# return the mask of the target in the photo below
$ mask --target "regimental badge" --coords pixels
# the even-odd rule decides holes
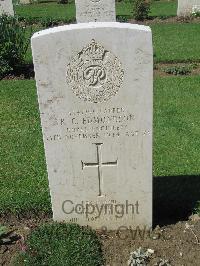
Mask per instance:
[[[99,103],[107,101],[115,95],[119,90],[122,84],[124,76],[124,71],[121,63],[119,59],[111,52],[107,50],[93,39],[90,44],[84,47],[77,55],[72,58],[70,63],[67,66],[67,82],[70,86],[74,94],[82,100],[91,102],[95,103]]]

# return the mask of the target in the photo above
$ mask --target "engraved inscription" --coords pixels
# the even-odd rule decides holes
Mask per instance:
[[[102,162],[102,157],[101,146],[104,144],[102,143],[93,143],[96,145],[97,151],[97,163],[84,163],[82,160],[81,164],[82,162],[82,168],[84,171],[84,168],[89,167],[97,167],[98,171],[99,190],[99,192],[98,196],[102,196],[102,189],[101,185],[102,181],[102,167],[107,166],[117,166],[118,162],[118,160],[117,160],[113,162]]]
[[[83,100],[95,103],[99,103],[107,101],[113,97],[119,90],[122,84],[124,75],[124,71],[121,63],[119,59],[112,53],[99,44],[93,39],[90,44],[83,48],[76,56],[72,58],[71,62],[67,65],[67,82],[76,96]]]
[[[142,128],[138,129],[135,123],[136,121],[136,117],[134,113],[130,113],[127,108],[121,107],[116,107],[102,108],[91,108],[79,110],[72,110],[65,115],[56,119],[55,124],[59,124],[62,128],[62,134],[57,134],[56,132],[52,135],[46,136],[47,141],[60,141],[67,140],[72,141],[90,139],[94,139],[100,142],[102,138],[118,138],[124,137],[128,138],[132,137],[136,138],[145,137],[151,136],[151,132],[146,128]]]
[[[115,15],[114,11],[105,9],[104,7],[98,5],[96,6],[92,6],[88,5],[81,13],[80,11],[80,15],[83,19],[84,17],[86,22],[88,19],[88,17],[92,19],[90,20],[93,21],[97,22],[100,17],[105,17],[105,19],[109,17],[112,18],[109,20],[112,20],[115,16]]]
[[[105,21],[116,21],[115,4],[114,0],[75,0],[77,1],[76,6],[77,4],[77,16],[78,22],[87,22],[92,21],[90,22]]]

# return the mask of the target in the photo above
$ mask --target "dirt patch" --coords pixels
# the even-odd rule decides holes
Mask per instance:
[[[105,231],[97,232],[103,244],[103,250],[106,261],[106,266],[126,266],[131,253],[141,247],[145,250],[150,249],[154,251],[154,253],[150,258],[148,265],[154,266],[160,259],[169,260],[171,266],[200,266],[200,218],[198,215],[190,217],[189,221],[179,222],[175,224],[162,227],[157,226],[152,232],[144,228],[137,228],[137,230],[130,228],[126,231],[124,227],[119,228],[119,230],[110,232]],[[25,250],[25,240],[27,236],[33,229],[42,224],[52,221],[50,217],[44,217],[28,218],[30,219],[11,216],[11,217],[0,217],[0,223],[10,227],[10,229],[20,236],[20,239],[11,245],[4,245],[0,246],[0,265],[5,266],[11,266],[13,260],[18,252]]]
[[[34,69],[33,64],[26,64],[24,65],[18,66],[15,71],[15,72],[10,73],[3,78],[3,80],[19,80],[30,79],[34,79]]]
[[[0,265],[3,266],[12,266],[12,262],[17,254],[20,252],[23,252],[26,248],[25,244],[25,240],[29,233],[35,228],[40,225],[51,221],[51,218],[46,216],[42,215],[35,217],[26,217],[24,218],[19,216],[17,217],[12,215],[10,216],[4,216],[0,217],[0,224],[8,227],[10,232],[11,231],[18,236],[18,240],[8,245],[0,245]]]
[[[162,77],[169,76],[193,76],[200,75],[200,63],[157,63],[159,64],[155,64],[154,69],[154,76],[158,76]],[[166,69],[175,68],[182,68],[184,67],[190,70],[191,72],[184,74],[180,75],[182,74],[177,75],[170,73],[172,74],[167,73],[166,70]]]
[[[125,266],[130,256],[130,252],[136,251],[141,246],[144,250],[149,249],[154,250],[154,254],[150,258],[148,265],[157,265],[160,259],[169,261],[170,265],[179,266],[200,266],[200,221],[199,219],[187,221],[188,222],[179,222],[176,224],[163,227],[158,226],[150,233],[141,228],[136,232],[133,228],[125,231],[122,227],[118,232],[113,232],[101,234],[100,236],[102,240],[104,253],[105,255],[107,266]]]

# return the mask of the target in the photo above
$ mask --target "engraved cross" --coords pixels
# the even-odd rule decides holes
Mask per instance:
[[[82,160],[82,170],[84,170],[84,168],[89,167],[96,167],[98,169],[98,173],[99,189],[99,195],[97,196],[102,196],[102,192],[101,185],[103,176],[102,172],[102,168],[105,166],[117,166],[118,162],[118,160],[117,160],[113,162],[102,162],[102,153],[101,148],[103,144],[104,143],[93,143],[96,145],[97,151],[97,163],[84,163]]]

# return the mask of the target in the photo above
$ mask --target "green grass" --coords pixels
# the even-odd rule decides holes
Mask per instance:
[[[65,4],[59,4],[52,2],[54,3],[44,3],[28,5],[23,5],[15,6],[15,10],[17,15],[22,17],[29,18],[51,18],[49,17],[56,19],[69,19],[67,20],[74,19],[75,17],[75,5],[73,4],[63,5]]]
[[[153,34],[154,49],[155,59],[156,62],[183,62],[200,61],[200,24],[184,23],[186,24],[157,24],[151,25],[152,30]]]
[[[18,258],[18,263],[15,263],[15,266],[19,265],[30,266],[39,266],[43,265],[54,266],[102,266],[104,262],[102,253],[101,248],[101,244],[95,232],[87,228],[83,228],[77,225],[71,224],[62,224],[55,223],[44,225],[32,232],[29,236],[27,241],[28,251],[24,254]]]
[[[200,24],[195,24],[189,23],[187,24],[157,24],[151,25],[153,35],[154,53],[154,58],[155,62],[185,62],[200,61],[200,44],[200,28]],[[30,45],[28,51],[26,58],[26,62],[32,62],[32,55]],[[38,25],[33,27],[34,32],[39,31]]]
[[[151,6],[150,18],[151,17],[169,17],[176,16],[177,14],[177,1],[171,0],[166,0],[162,1],[154,1]]]
[[[0,151],[1,161],[0,192],[1,197],[0,206],[0,212],[9,212],[13,213],[18,212],[27,212],[31,210],[35,213],[40,212],[50,212],[50,201],[44,155],[42,137],[39,118],[38,105],[36,97],[35,81],[0,81],[1,109],[0,113],[1,119],[1,127],[0,131],[1,139],[1,147]]]
[[[0,213],[14,212],[50,212],[51,209],[43,147],[35,85],[35,81],[25,80],[20,81],[0,81],[1,105],[1,134],[2,142],[0,154],[1,160],[0,195],[1,195],[0,208]],[[200,121],[199,117],[200,95],[199,85],[200,83],[200,77],[196,76],[192,77],[176,77],[156,78],[155,82],[154,97],[154,176],[193,175],[199,175],[200,171],[200,158],[199,154],[200,150]]]
[[[199,157],[200,149],[200,120],[199,116],[200,96],[200,91],[199,87],[200,81],[200,76],[196,76],[192,77],[184,77],[156,78],[154,94],[154,171],[154,176],[183,175],[200,175],[200,155]]]
[[[196,23],[182,23],[165,24],[155,24],[151,25],[153,36],[154,46],[155,62],[185,62],[200,61],[200,45],[198,45],[200,42],[200,25]],[[34,18],[39,17],[43,19],[50,17],[54,19],[73,19],[75,16],[75,8],[74,4],[63,5],[59,5],[56,3],[43,3],[39,4],[27,5],[16,6],[16,10],[18,15],[29,18]],[[168,15],[174,13],[169,10],[176,10],[177,3],[173,1],[154,1],[152,5],[151,14],[153,16],[159,15],[160,16]],[[132,4],[125,2],[117,3],[117,14],[123,16],[131,16]],[[26,58],[26,62],[31,63],[32,59],[31,49],[29,45],[28,52]],[[42,28],[35,25],[33,27],[34,32]]]
[[[55,0],[55,2],[44,3],[28,5],[23,5],[15,6],[15,10],[17,15],[20,16],[27,18],[48,18],[50,17],[56,19],[61,19],[74,20],[75,18],[75,7],[74,3],[65,5],[59,4],[58,5]],[[152,2],[150,16],[157,17],[155,16],[163,17],[174,16],[176,15],[177,5],[177,1],[171,1],[166,0],[162,1],[156,1]],[[125,1],[116,4],[117,15],[122,16],[132,17],[133,4],[129,2]]]

